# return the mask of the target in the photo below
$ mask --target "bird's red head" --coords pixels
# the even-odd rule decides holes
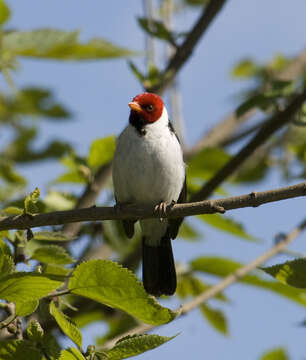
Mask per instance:
[[[163,111],[164,105],[163,101],[158,95],[151,93],[146,92],[138,95],[132,99],[134,100],[128,104],[131,109],[131,113],[134,112],[144,119],[146,123],[153,123],[158,120],[161,116]]]

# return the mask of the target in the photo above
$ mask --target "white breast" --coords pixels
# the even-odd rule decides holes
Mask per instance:
[[[141,136],[132,125],[128,125],[119,137],[113,163],[113,179],[116,199],[120,202],[129,202],[143,204],[157,204],[162,201],[167,202],[176,201],[180,194],[183,184],[185,176],[185,166],[183,160],[181,147],[174,133],[169,130],[168,123],[168,115],[165,107],[161,118],[156,122],[146,126],[146,134]]]

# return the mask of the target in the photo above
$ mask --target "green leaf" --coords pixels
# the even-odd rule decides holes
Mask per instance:
[[[244,265],[230,259],[218,257],[200,257],[191,261],[191,266],[193,270],[203,272],[221,277],[225,277],[228,276]],[[270,281],[264,280],[259,276],[255,275],[257,273],[255,272],[251,275],[247,275],[237,281],[247,284],[268,290],[285,297],[289,299],[305,306],[306,304],[306,300],[303,291],[297,289],[274,281]]]
[[[67,193],[62,192],[58,191],[50,191],[44,199],[44,203],[47,205],[50,210],[51,211],[55,211],[68,210],[72,209],[75,205],[76,203],[75,198],[74,198],[70,195]]]
[[[202,304],[200,308],[202,313],[204,316],[213,327],[218,331],[224,335],[228,335],[228,331],[227,320],[224,315],[222,311],[220,310],[213,309],[206,304]]]
[[[72,239],[64,234],[63,233],[54,231],[55,232],[49,231],[40,231],[34,233],[34,239],[38,241],[53,241],[60,242],[65,241],[69,241]]]
[[[150,35],[169,42],[174,45],[175,45],[175,38],[176,36],[170,31],[167,28],[161,21],[157,21],[157,20],[140,17],[137,18],[139,24],[142,28],[144,30]]]
[[[13,340],[11,341],[0,341],[0,360],[24,360],[26,359],[31,360],[44,360],[43,356],[40,351],[36,349],[30,341],[24,340]]]
[[[131,70],[139,81],[142,83],[144,82],[145,78],[145,77],[136,66],[132,61],[129,61],[128,64]]]
[[[111,136],[107,137],[94,140],[91,145],[88,160],[89,167],[96,168],[105,164],[112,160],[112,159],[114,155],[116,145],[114,136]]]
[[[0,26],[1,26],[9,19],[11,14],[10,15],[10,10],[6,4],[4,0],[0,0]]]
[[[84,356],[82,355],[78,349],[74,348],[70,348],[62,351],[60,356],[58,360],[86,360]]]
[[[145,335],[139,335],[127,336],[119,340],[113,348],[102,353],[102,355],[106,354],[107,356],[106,358],[110,360],[119,360],[128,358],[134,356],[138,355],[147,351],[155,348],[167,342],[176,336],[168,337],[156,335]]]
[[[50,313],[55,319],[57,323],[63,332],[81,349],[82,345],[82,335],[80,331],[74,322],[58,308],[55,305],[53,301],[51,301],[50,304]]]
[[[301,257],[300,259],[296,259],[292,261],[288,261],[282,264],[279,264],[268,267],[260,268],[264,271],[278,280],[282,283],[295,287],[300,288],[306,288],[306,259]]]
[[[194,227],[193,227],[185,221],[184,221],[182,225],[180,227],[178,236],[184,239],[191,241],[195,241],[199,239],[200,235],[195,229]],[[202,235],[201,238],[203,237]]]
[[[289,358],[287,354],[285,349],[283,348],[277,348],[272,350],[271,350],[263,354],[263,356],[259,359],[262,360],[289,360]]]
[[[32,301],[28,301],[24,302],[20,301],[16,302],[15,311],[17,316],[23,316],[21,317],[27,316],[33,313],[37,308],[39,304],[38,300],[34,300]]]
[[[0,287],[0,299],[3,299],[17,303],[37,300],[49,294],[49,293],[62,285],[62,281],[56,280],[56,277],[47,276],[36,273],[17,272],[17,273],[9,274],[1,278]]]
[[[200,279],[196,277],[192,274],[191,273],[187,273],[182,276],[179,276],[178,281],[176,293],[180,298],[184,299],[188,297],[189,296],[196,296],[208,290],[212,286],[205,283]],[[216,300],[217,299],[221,301],[226,302],[228,301],[224,294],[221,293],[216,296]]]
[[[231,156],[223,150],[219,148],[204,148],[201,152],[191,159],[191,160],[188,164],[188,177],[193,177],[201,179],[205,179],[209,178],[213,175],[231,159]]]
[[[72,32],[45,28],[28,31],[13,31],[8,33],[3,36],[3,48],[16,56],[32,57],[39,58],[63,60],[79,60],[102,59],[120,57],[125,57],[135,55],[135,53],[125,48],[119,47],[101,38],[95,38],[85,43],[80,43],[78,37],[78,32]]]
[[[0,277],[11,273],[14,272],[15,265],[12,257],[8,255],[2,254],[0,252]]]
[[[258,240],[246,232],[241,224],[236,222],[231,218],[223,216],[225,215],[215,214],[202,214],[204,215],[199,215],[198,218],[204,221],[211,226],[217,229],[230,234],[239,238],[251,241],[256,241]]]
[[[34,191],[29,194],[26,198],[24,202],[25,212],[29,214],[33,214],[37,212],[38,210],[36,204],[38,200],[40,195],[40,191],[38,187],[36,187]]]
[[[33,319],[29,324],[27,328],[27,334],[29,339],[38,343],[42,341],[44,334],[44,332],[41,326],[37,320]]]
[[[11,183],[15,185],[25,186],[27,182],[26,181],[18,172],[16,172],[12,164],[8,162],[2,161],[4,162],[0,162],[0,178],[4,179],[6,182]]]
[[[249,98],[245,101],[236,109],[236,113],[237,117],[243,116],[246,112],[255,108],[257,109],[258,108],[263,110],[267,109],[270,105],[272,105],[274,101],[273,98],[268,97],[263,94],[256,94]]]
[[[248,78],[252,77],[257,74],[258,70],[258,66],[250,59],[245,59],[241,61],[232,69],[232,76],[236,78]]]
[[[78,266],[74,272],[69,282],[68,287],[71,292],[75,294],[87,297],[112,307],[118,308],[146,323],[154,325],[159,325],[169,322],[175,318],[176,313],[169,309],[161,306],[153,297],[147,294],[142,285],[133,273],[127,269],[122,267],[115,262],[104,260],[91,260]]]
[[[31,257],[31,258],[41,262],[43,263],[58,264],[58,265],[63,264],[70,264],[75,262],[75,261],[68,253],[63,247],[55,245],[43,245],[43,246],[36,248],[33,253]]]
[[[8,256],[12,256],[12,253],[10,248],[7,243],[2,239],[4,238],[8,238],[9,236],[9,232],[7,231],[1,231],[0,234],[0,254],[6,255]]]
[[[57,183],[67,183],[80,184],[84,184],[88,181],[84,176],[79,170],[80,169],[75,169],[77,170],[72,170],[65,173],[59,176],[55,181]]]
[[[10,206],[0,211],[2,212],[2,213],[9,216],[18,215],[20,215],[24,213],[23,209],[13,206]]]

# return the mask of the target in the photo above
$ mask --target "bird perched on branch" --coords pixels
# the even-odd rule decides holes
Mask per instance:
[[[166,204],[186,202],[186,189],[185,166],[181,147],[178,139],[169,120],[167,111],[161,98],[153,93],[143,93],[138,95],[128,104],[131,109],[129,119],[129,123],[118,138],[116,150],[113,162],[113,179],[115,195],[117,206],[124,204],[150,205],[156,206],[161,215],[166,212]],[[143,259],[143,284],[147,292],[155,296],[166,295],[172,295],[176,289],[176,275],[171,243],[171,239],[176,239],[182,219],[159,219],[155,218],[141,220]],[[126,234],[129,238],[133,237],[135,220],[124,220],[123,224]]]

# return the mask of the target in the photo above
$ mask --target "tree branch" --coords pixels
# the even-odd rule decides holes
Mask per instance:
[[[282,111],[278,112],[267,121],[250,141],[239,152],[236,156],[235,156],[210,179],[191,199],[191,201],[197,201],[208,198],[218,186],[228,177],[233,174],[246,159],[275,132],[279,130],[290,121],[306,100],[306,89],[301,94],[296,96],[286,108]]]
[[[156,85],[147,89],[147,91],[162,94],[173,80],[183,65],[184,65],[191,55],[195,47],[198,42],[222,8],[227,0],[211,0],[204,10],[201,16],[187,36],[182,45],[178,47],[176,52],[170,60],[167,67],[161,75],[161,81]]]
[[[297,237],[306,227],[306,219],[305,219],[295,228],[281,241],[276,244],[272,248],[255,259],[226,277],[216,285],[211,287],[199,295],[189,302],[186,303],[179,308],[177,310],[179,314],[176,319],[196,308],[206,301],[216,296],[226,288],[235,283],[252,271],[266,262],[274,256],[282,252],[290,243],[294,241]],[[157,327],[155,326],[145,324],[141,324],[136,327],[125,332],[103,344],[104,349],[112,348],[119,339],[132,334],[143,334]]]
[[[195,155],[205,147],[218,146],[226,146],[229,138],[231,138],[236,131],[239,126],[258,112],[258,109],[253,109],[238,118],[235,112],[234,112],[226,116],[214,127],[211,130],[204,134],[203,138],[199,140],[196,144],[185,152],[185,156],[186,160],[190,159],[191,157]],[[293,80],[297,78],[303,71],[306,67],[306,51],[303,51],[290,62],[288,66],[284,69],[274,74],[275,79],[282,80]]]
[[[21,229],[25,229],[42,226],[59,225],[67,223],[86,221],[92,221],[130,219],[161,218],[159,213],[153,206],[143,206],[127,205],[117,209],[113,207],[94,207],[74,210],[60,211],[34,215],[22,215],[0,218],[0,230]],[[228,210],[249,207],[257,207],[263,204],[302,196],[306,196],[306,181],[299,184],[282,188],[261,192],[254,192],[244,195],[219,199],[189,203],[172,205],[168,205],[166,218],[178,218],[202,214],[223,213]]]

